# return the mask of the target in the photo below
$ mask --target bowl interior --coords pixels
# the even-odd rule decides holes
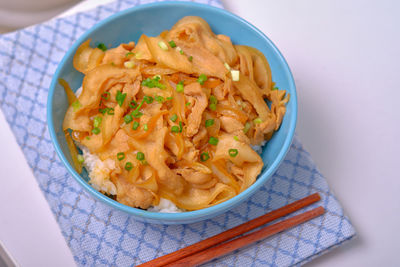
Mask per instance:
[[[145,5],[123,11],[101,22],[93,27],[87,32],[72,46],[63,59],[54,75],[49,94],[48,107],[48,120],[50,134],[58,154],[75,179],[91,193],[108,204],[132,214],[145,221],[168,223],[185,223],[197,221],[217,215],[237,205],[253,193],[273,174],[289,148],[294,132],[297,114],[297,104],[295,88],[292,76],[286,62],[278,50],[267,37],[247,22],[232,14],[223,10],[203,5],[191,3],[172,3],[164,2],[155,4]],[[267,58],[271,67],[273,80],[279,88],[285,89],[292,95],[287,107],[287,111],[280,128],[264,148],[262,155],[265,167],[257,180],[251,187],[234,198],[218,205],[202,210],[177,214],[166,214],[149,212],[125,206],[104,196],[92,188],[87,182],[87,172],[80,175],[76,173],[72,166],[72,162],[62,129],[62,124],[68,104],[66,95],[63,89],[57,82],[58,78],[64,78],[75,92],[81,86],[83,75],[74,69],[72,63],[73,56],[79,44],[88,39],[92,39],[91,46],[96,45],[100,42],[113,47],[117,46],[121,43],[132,41],[137,41],[142,34],[153,36],[160,34],[163,30],[171,28],[180,18],[188,15],[199,16],[206,20],[216,34],[223,34],[229,36],[234,44],[241,44],[258,48]]]

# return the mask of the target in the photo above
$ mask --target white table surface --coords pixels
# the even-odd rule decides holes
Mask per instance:
[[[400,1],[379,1],[343,0],[329,1],[313,0],[293,1],[289,0],[263,1],[232,1],[224,0],[227,9],[241,16],[261,29],[279,48],[287,60],[295,78],[299,100],[299,112],[297,133],[311,154],[357,229],[358,238],[308,264],[312,266],[399,266],[400,236],[398,229],[400,225],[400,176],[397,169],[400,165],[399,146],[400,128],[399,109],[394,107],[400,98],[400,15]],[[0,187],[3,191],[0,195],[0,239],[14,259],[22,266],[71,266],[75,264],[56,222],[3,116],[0,111]],[[90,0],[77,10],[88,8],[96,1]]]

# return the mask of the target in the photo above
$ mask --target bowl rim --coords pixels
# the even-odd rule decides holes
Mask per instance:
[[[288,152],[294,136],[297,120],[297,98],[296,89],[292,73],[285,59],[281,53],[271,40],[261,31],[253,25],[242,18],[226,10],[208,5],[193,2],[165,1],[145,4],[129,8],[114,14],[102,20],[93,26],[79,37],[69,49],[60,62],[53,76],[49,89],[47,104],[47,121],[50,137],[57,154],[66,168],[75,180],[88,192],[95,198],[100,200],[110,206],[117,209],[140,218],[158,221],[162,223],[173,222],[198,221],[213,214],[216,216],[223,213],[241,203],[256,192],[274,174]],[[95,189],[80,176],[70,164],[63,153],[57,139],[53,121],[53,114],[52,110],[54,94],[57,83],[57,78],[66,62],[75,52],[79,45],[95,30],[102,27],[110,22],[130,13],[140,12],[142,10],[162,6],[176,6],[176,5],[202,9],[227,16],[244,24],[258,34],[268,43],[283,65],[283,71],[289,79],[289,88],[293,89],[290,100],[293,106],[293,116],[288,128],[288,134],[281,149],[273,162],[259,175],[254,183],[248,188],[234,197],[216,205],[198,210],[178,213],[169,213],[153,212],[132,207],[122,204],[104,195]]]

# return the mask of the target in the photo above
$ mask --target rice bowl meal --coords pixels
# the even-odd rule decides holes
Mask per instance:
[[[268,61],[260,51],[252,47],[233,44],[228,36],[214,34],[206,21],[199,17],[190,16],[181,18],[170,30],[163,31],[159,36],[150,37],[143,34],[137,42],[123,43],[113,49],[102,43],[90,48],[90,39],[80,45],[73,59],[74,68],[84,74],[81,90],[75,95],[65,80],[59,79],[68,96],[69,106],[64,118],[63,129],[75,168],[80,174],[83,167],[87,170],[90,184],[98,191],[127,206],[158,212],[179,212],[203,209],[223,202],[241,193],[255,182],[264,164],[258,152],[279,128],[286,111],[289,94],[275,86]]]

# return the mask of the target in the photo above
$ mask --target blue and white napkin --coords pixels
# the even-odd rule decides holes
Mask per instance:
[[[309,155],[296,137],[283,163],[271,179],[252,197],[247,201],[229,212],[212,219],[188,225],[156,225],[139,222],[122,212],[113,209],[92,198],[71,177],[58,158],[51,143],[46,124],[46,105],[48,90],[53,73],[67,50],[79,36],[97,22],[119,11],[141,4],[146,1],[119,0],[107,5],[99,6],[92,10],[76,14],[69,17],[55,19],[8,34],[0,35],[0,106],[45,196],[78,265],[83,266],[130,266],[142,263],[171,252],[211,236],[315,192],[321,193],[322,201],[312,206],[323,205],[326,210],[324,215],[290,230],[267,239],[206,264],[208,266],[279,266],[300,265],[354,237],[355,231],[329,187],[325,179],[320,173]],[[223,8],[219,0],[197,1]]]

